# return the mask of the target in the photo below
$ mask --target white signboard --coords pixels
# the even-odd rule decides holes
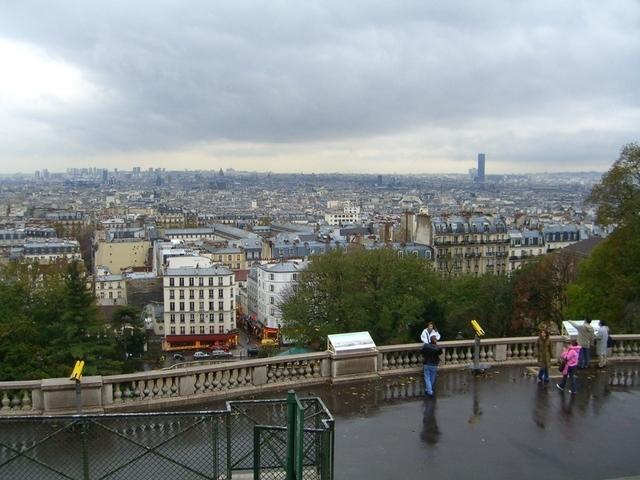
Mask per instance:
[[[328,335],[328,343],[330,351],[337,353],[351,352],[372,351],[377,348],[369,333],[370,332],[357,332]]]
[[[576,325],[580,325],[584,323],[584,320],[576,320],[572,321],[563,321],[562,326],[563,334],[571,337],[572,338],[577,338],[578,332],[576,328],[571,322],[575,323]],[[598,333],[600,326],[600,320],[593,320],[589,323],[594,330],[594,335]]]

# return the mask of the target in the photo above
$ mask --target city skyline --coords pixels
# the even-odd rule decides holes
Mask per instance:
[[[27,2],[0,7],[0,59],[5,67],[0,83],[0,136],[0,173],[92,167],[130,170],[132,166],[198,170],[233,169],[251,171],[337,173],[424,174],[465,173],[474,166],[477,152],[487,152],[487,175],[571,171],[606,171],[616,159],[621,145],[637,141],[640,121],[640,73],[635,65],[640,52],[638,2],[559,4],[550,1],[518,5],[497,1],[478,3],[460,1],[437,6],[411,1],[383,4],[324,2],[320,5],[192,2],[188,5],[142,1],[133,6],[118,2],[36,4]]]

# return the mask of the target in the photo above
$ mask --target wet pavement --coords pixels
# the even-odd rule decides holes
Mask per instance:
[[[640,364],[619,364],[604,370],[579,371],[578,392],[575,396],[557,391],[554,378],[547,387],[539,386],[527,367],[507,367],[490,370],[487,374],[475,377],[468,371],[440,371],[438,377],[436,399],[425,399],[421,376],[399,377],[358,384],[306,389],[297,392],[300,396],[319,395],[336,419],[335,454],[335,479],[484,479],[563,479],[600,480],[640,475]],[[281,397],[283,393],[273,393],[268,397]]]
[[[477,378],[466,372],[441,372],[436,399],[425,399],[422,395],[422,381],[415,377],[335,391],[325,400],[336,419],[336,479],[425,479],[429,478],[446,479],[608,479],[640,474],[640,368],[636,365],[581,373],[576,396],[556,390],[554,382],[545,388],[537,385],[535,377],[528,376],[525,368],[498,369]]]

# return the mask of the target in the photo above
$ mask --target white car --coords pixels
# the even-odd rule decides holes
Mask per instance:
[[[194,360],[198,360],[210,358],[210,356],[208,353],[201,351],[196,351],[193,356]]]

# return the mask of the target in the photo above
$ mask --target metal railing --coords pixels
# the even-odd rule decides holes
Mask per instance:
[[[299,398],[291,391],[287,400],[228,401],[226,410],[171,413],[133,414],[117,414],[53,417],[8,417],[0,419],[0,478],[23,479],[76,479],[81,480],[104,479],[229,479],[238,471],[252,472],[255,479],[272,478],[332,480],[333,476],[333,452],[334,422],[330,413],[319,398]],[[299,459],[299,471],[293,472],[292,459]],[[301,407],[293,414],[289,408],[292,401]]]

